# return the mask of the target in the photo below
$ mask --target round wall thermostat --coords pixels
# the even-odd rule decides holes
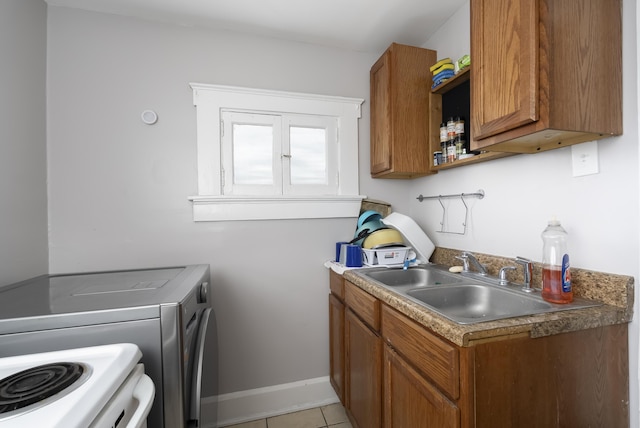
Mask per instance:
[[[146,124],[151,125],[156,123],[158,118],[157,114],[154,111],[150,110],[144,110],[141,115],[142,121]]]

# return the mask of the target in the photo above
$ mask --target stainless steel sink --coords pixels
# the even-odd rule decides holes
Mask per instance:
[[[458,275],[457,276],[447,272],[435,269],[428,269],[421,267],[414,267],[406,270],[382,268],[383,269],[373,269],[364,273],[365,276],[390,287],[407,286],[415,287],[416,286],[427,285],[450,284],[463,282],[465,279]]]
[[[555,307],[551,304],[505,288],[500,288],[491,285],[471,284],[463,284],[435,287],[411,289],[406,292],[408,296],[425,304],[450,319],[460,323],[466,323],[487,321],[546,312]]]
[[[406,270],[381,268],[363,269],[352,272],[367,280],[378,284],[390,291],[406,298],[459,324],[470,324],[531,315],[544,313],[577,309],[601,305],[601,303],[577,298],[572,303],[563,305],[549,303],[543,300],[538,289],[531,293],[522,291],[521,286],[516,284],[498,285],[496,278],[474,278],[448,272],[445,267],[434,265],[423,265]]]

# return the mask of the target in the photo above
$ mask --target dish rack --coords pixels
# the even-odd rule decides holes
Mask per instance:
[[[363,264],[367,266],[402,266],[407,259],[409,253],[412,248],[407,246],[396,246],[392,247],[386,247],[374,249],[362,249],[363,255]]]

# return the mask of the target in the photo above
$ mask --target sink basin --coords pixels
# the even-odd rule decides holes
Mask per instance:
[[[460,284],[435,287],[412,289],[405,292],[409,297],[427,305],[448,318],[461,324],[487,321],[546,312],[554,309],[554,305],[539,299],[519,293],[489,285],[473,284]]]
[[[410,300],[459,324],[470,324],[544,313],[577,309],[601,305],[602,304],[577,297],[572,303],[562,305],[548,303],[542,299],[539,290],[529,293],[522,291],[520,285],[499,285],[496,278],[471,276],[451,273],[444,267],[436,265],[421,265],[407,270],[382,268],[371,268],[354,271],[358,276],[375,283],[394,293]]]
[[[369,270],[363,271],[362,275],[390,287],[398,287],[409,286],[413,287],[427,285],[450,284],[464,282],[464,278],[444,271],[422,267],[415,267],[406,270],[385,268],[376,270]]]

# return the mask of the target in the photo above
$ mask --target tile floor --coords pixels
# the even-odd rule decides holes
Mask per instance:
[[[334,428],[352,428],[342,405],[338,403],[320,407],[262,419],[245,423],[230,426],[226,428],[323,428],[327,427]]]

